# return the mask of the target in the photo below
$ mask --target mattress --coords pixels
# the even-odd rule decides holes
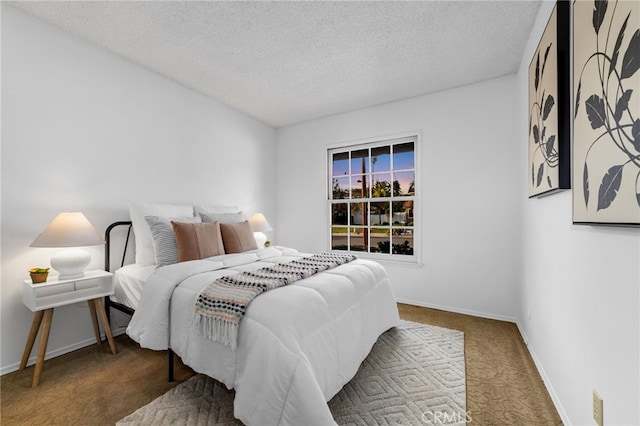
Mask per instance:
[[[149,265],[129,264],[115,271],[113,278],[114,288],[114,295],[110,297],[112,301],[122,304],[135,310],[138,307],[144,285],[147,280],[156,269],[156,265]]]

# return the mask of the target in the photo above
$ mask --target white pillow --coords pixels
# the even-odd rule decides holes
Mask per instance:
[[[243,212],[235,212],[233,213],[202,213],[198,216],[201,217],[203,222],[207,223],[207,222],[211,223],[215,222],[224,223],[238,223],[247,220]]]
[[[236,213],[242,211],[238,206],[234,206],[210,205],[209,206],[205,205],[194,205],[194,212],[196,216],[201,214],[220,213]]]
[[[132,222],[135,239],[136,253],[136,264],[145,265],[153,265],[156,263],[152,235],[149,226],[145,220],[145,216],[175,217],[194,217],[193,205],[179,205],[163,204],[140,202],[129,202],[130,216]]]

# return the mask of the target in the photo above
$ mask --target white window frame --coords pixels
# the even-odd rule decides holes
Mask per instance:
[[[360,199],[370,202],[397,201],[404,199],[412,199],[414,212],[413,219],[413,255],[385,253],[373,253],[366,251],[348,251],[360,257],[386,262],[421,265],[421,227],[422,210],[421,196],[423,192],[420,179],[422,162],[420,154],[421,140],[421,132],[409,132],[335,144],[328,146],[326,151],[327,171],[326,180],[327,218],[326,225],[328,250],[342,252],[342,250],[332,250],[332,205],[338,203],[345,202],[340,199],[333,200],[333,166],[332,155],[337,152],[344,151],[356,151],[360,149],[373,148],[380,146],[388,146],[405,142],[414,142],[414,167],[415,191],[413,196],[389,197],[376,198],[370,197]],[[379,226],[367,224],[367,228],[375,228]],[[391,163],[390,172],[395,172]],[[349,176],[353,175],[350,170]],[[350,223],[347,228],[351,227]]]

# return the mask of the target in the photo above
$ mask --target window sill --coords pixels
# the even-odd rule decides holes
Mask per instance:
[[[371,253],[361,252],[350,252],[339,250],[330,250],[339,253],[350,253],[361,259],[372,260],[388,266],[403,267],[422,268],[424,265],[420,259],[416,256],[407,256],[397,255],[397,257],[388,257],[388,255],[376,255]]]

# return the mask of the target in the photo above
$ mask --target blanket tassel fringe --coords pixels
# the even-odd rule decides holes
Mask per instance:
[[[210,339],[231,347],[233,351],[236,349],[238,330],[238,324],[228,321],[223,321],[218,318],[208,317],[201,315],[196,315],[196,323],[200,330],[202,330],[206,337]]]

